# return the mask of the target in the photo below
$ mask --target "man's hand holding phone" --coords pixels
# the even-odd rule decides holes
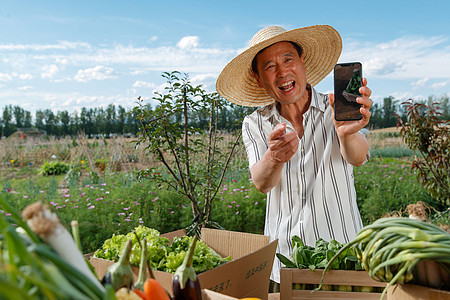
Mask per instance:
[[[333,114],[334,123],[339,136],[344,136],[356,133],[358,132],[368,124],[371,116],[370,108],[373,102],[370,98],[371,94],[371,90],[367,86],[367,79],[363,77],[362,82],[362,86],[358,89],[362,96],[356,98],[356,103],[360,104],[359,113],[361,114],[362,118],[358,120],[341,121],[337,121],[334,117],[336,113],[335,108],[335,94],[329,94],[329,102],[332,108]]]

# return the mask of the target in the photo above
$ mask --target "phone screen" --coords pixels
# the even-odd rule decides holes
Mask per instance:
[[[356,98],[361,96],[359,89],[362,85],[362,65],[358,62],[354,62],[352,63],[346,63],[336,64],[334,68],[334,89],[335,101],[334,105],[335,113],[335,118],[337,121],[358,120],[362,118],[360,111],[361,105],[356,102]]]

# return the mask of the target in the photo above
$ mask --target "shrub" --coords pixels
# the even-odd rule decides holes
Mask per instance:
[[[47,161],[41,166],[40,173],[45,176],[66,174],[69,170],[70,166],[67,164],[63,162],[59,161],[55,161],[49,162]]]
[[[413,162],[412,167],[417,173],[417,178],[428,192],[434,197],[439,200],[445,205],[450,206],[450,187],[449,183],[450,171],[450,120],[440,120],[441,115],[439,103],[433,103],[429,106],[422,103],[415,103],[411,100],[401,103],[406,106],[407,116],[407,121],[403,121],[398,115],[399,124],[398,125],[401,129],[401,136],[412,150],[416,150],[420,152],[421,156],[416,158]]]

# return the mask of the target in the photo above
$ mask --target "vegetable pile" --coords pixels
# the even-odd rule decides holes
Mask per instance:
[[[177,239],[169,247],[167,239],[160,237],[156,230],[143,227],[136,228],[135,232],[126,236],[116,236],[104,243],[108,246],[98,252],[106,256],[117,258],[117,262],[107,268],[104,278],[100,281],[92,267],[82,254],[78,241],[77,230],[73,230],[74,238],[60,222],[56,214],[40,202],[29,205],[19,214],[4,199],[0,199],[0,299],[72,299],[101,300],[118,299],[171,300],[169,294],[154,277],[150,264],[156,262],[149,258],[153,253],[167,262],[160,265],[165,270],[174,269],[173,289],[174,299],[201,300],[201,291],[194,266],[197,262],[198,269],[202,271],[232,259],[222,258],[210,248],[196,237],[185,237]],[[132,258],[136,259],[139,255],[139,275],[137,281],[133,283],[133,274],[130,263]]]
[[[308,268],[313,271],[316,269],[324,269],[332,258],[345,246],[335,240],[328,242],[322,239],[317,240],[314,247],[305,245],[300,237],[296,236],[292,237],[293,250],[291,255],[292,260],[279,253],[275,254],[287,268],[297,268],[304,269]],[[352,249],[349,248],[340,252],[339,256],[335,259],[333,261],[329,268],[339,270],[363,270],[361,263],[356,256]]]
[[[147,256],[151,269],[171,273],[175,273],[178,267],[182,264],[193,238],[186,236],[174,238],[173,242],[169,246],[169,239],[160,235],[157,230],[143,226],[139,226],[126,235],[115,235],[105,241],[101,248],[95,251],[94,257],[101,258],[117,262],[127,240],[131,240],[133,244],[130,255],[130,264],[133,266],[139,266],[141,255],[141,249],[139,246],[138,240],[146,239],[148,255]],[[197,274],[212,269],[225,263],[231,261],[231,257],[222,257],[206,244],[199,239],[196,243],[192,265]]]
[[[334,260],[346,251],[352,248],[363,264],[364,268],[373,279],[388,283],[381,295],[381,300],[391,285],[409,282],[420,282],[419,277],[425,275],[417,268],[424,262],[431,261],[439,266],[433,274],[437,281],[432,287],[449,289],[450,257],[450,234],[433,224],[403,217],[380,218],[373,223],[364,227],[353,241],[344,245],[331,259],[326,265],[322,280],[327,270],[333,266]],[[321,288],[322,283],[317,289]]]
[[[0,214],[0,293],[2,299],[115,299],[113,290],[111,286],[103,287],[100,283],[87,264],[72,237],[59,222],[55,215],[40,204],[32,205],[23,211],[23,219],[5,200],[0,198],[0,207],[5,214]]]
[[[315,271],[317,269],[325,269],[330,262],[329,269],[340,270],[356,270],[354,271],[364,270],[361,262],[357,257],[352,248],[348,248],[342,251],[341,250],[345,245],[340,243],[335,240],[328,242],[322,239],[317,240],[314,247],[312,246],[305,245],[300,237],[294,235],[292,238],[293,249],[292,254],[290,259],[279,253],[275,254],[281,262],[288,268],[310,269],[311,271]],[[343,285],[322,285],[322,290],[349,291],[375,292],[376,288],[374,287],[366,287]],[[294,283],[293,289],[300,290],[311,290],[318,287],[316,286],[318,285]],[[338,252],[340,254],[333,259]]]

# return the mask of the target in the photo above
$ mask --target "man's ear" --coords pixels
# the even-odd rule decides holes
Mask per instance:
[[[255,79],[258,84],[259,87],[262,87],[261,82],[260,84],[259,74],[258,74],[253,71],[252,72],[251,71],[252,75]]]

